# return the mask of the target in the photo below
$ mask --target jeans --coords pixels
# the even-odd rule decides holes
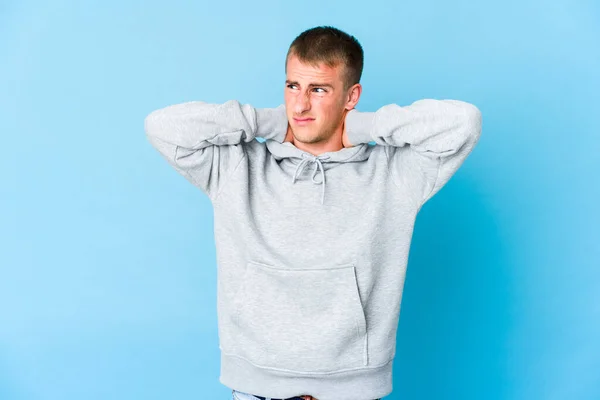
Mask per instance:
[[[234,390],[232,392],[232,400],[260,400],[255,396],[251,394],[246,393]],[[303,400],[302,397],[294,397],[296,398],[291,398],[294,400]],[[267,396],[266,400],[271,400]],[[382,400],[380,399],[374,399],[377,400]]]

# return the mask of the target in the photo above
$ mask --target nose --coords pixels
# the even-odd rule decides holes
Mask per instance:
[[[294,111],[296,115],[301,115],[306,112],[310,110],[310,99],[308,95],[298,94],[300,95],[296,96],[294,107]]]

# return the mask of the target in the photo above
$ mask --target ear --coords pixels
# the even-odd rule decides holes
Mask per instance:
[[[348,111],[354,109],[359,100],[360,96],[362,92],[362,87],[360,83],[357,83],[348,89],[347,94],[345,109]]]

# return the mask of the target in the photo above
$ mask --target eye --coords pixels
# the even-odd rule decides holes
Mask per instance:
[[[314,88],[314,90],[321,90],[323,91],[318,93],[324,93],[328,91],[323,88]]]
[[[287,88],[294,89],[296,85],[292,84],[287,84],[287,86],[286,84]]]

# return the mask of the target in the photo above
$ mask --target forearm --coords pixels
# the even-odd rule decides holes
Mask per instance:
[[[169,106],[154,111],[147,116],[144,123],[146,133],[150,140],[157,139],[161,142],[170,144],[181,148],[198,150],[213,145],[232,145],[250,141],[257,137],[276,140],[283,142],[286,133],[287,121],[283,104],[276,108],[255,108],[248,104],[241,104],[234,99],[221,104],[214,104],[197,101],[182,103]]]
[[[445,100],[423,99],[403,107],[394,104],[390,104],[382,107],[375,112],[361,112],[357,110],[352,110],[347,114],[345,122],[346,139],[353,145],[373,141],[377,144],[398,147],[409,145],[415,150],[422,153],[431,153],[442,156],[447,153],[456,151],[467,142],[476,140],[480,132],[481,122],[481,113],[475,106],[469,103],[457,100]]]

